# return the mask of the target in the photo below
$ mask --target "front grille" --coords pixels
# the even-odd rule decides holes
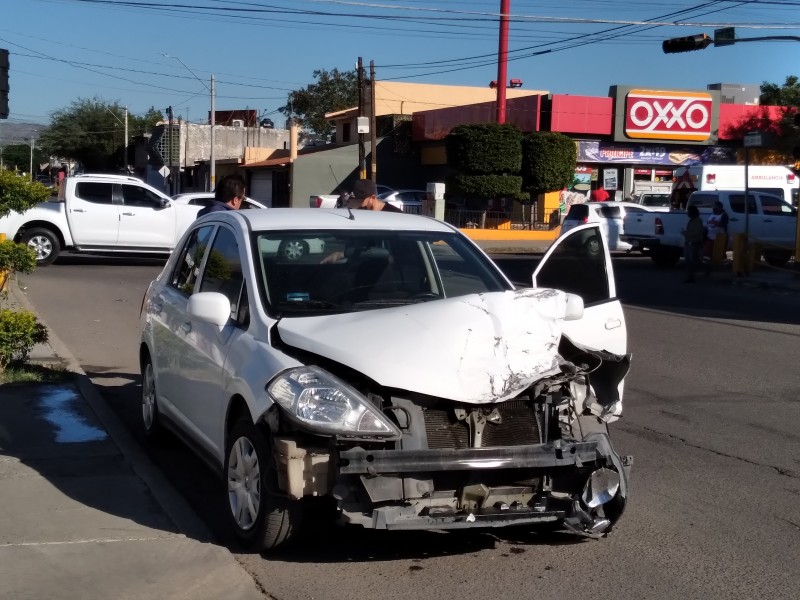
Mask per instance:
[[[500,423],[487,422],[483,429],[481,447],[515,446],[540,443],[540,430],[536,415],[530,405],[522,400],[514,400],[499,404],[485,407],[477,407],[473,409],[489,414],[495,407],[500,415]],[[469,426],[466,421],[457,421],[452,408],[435,407],[423,409],[428,446],[431,449],[459,449],[472,447]]]

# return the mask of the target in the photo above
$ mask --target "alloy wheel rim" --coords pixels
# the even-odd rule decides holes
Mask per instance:
[[[155,410],[155,389],[152,365],[147,363],[144,373],[142,385],[142,413],[145,427],[148,431],[153,425]]]
[[[300,258],[303,254],[303,250],[302,245],[298,242],[290,242],[286,247],[285,253],[288,259],[295,259]]]
[[[234,519],[241,530],[248,531],[253,527],[258,517],[261,495],[260,482],[260,467],[256,451],[250,440],[244,436],[237,439],[231,448],[229,457],[227,477],[230,508]]]
[[[30,247],[35,251],[37,259],[40,260],[47,258],[52,252],[52,245],[46,237],[42,236],[35,236],[29,240],[28,245]]]

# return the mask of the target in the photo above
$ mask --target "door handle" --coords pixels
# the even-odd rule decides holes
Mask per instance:
[[[605,324],[605,329],[609,330],[613,329],[618,328],[621,326],[621,320],[619,319],[608,319]]]
[[[772,219],[764,219],[763,223],[764,222],[770,223],[773,222]]]
[[[192,326],[191,322],[184,322],[180,327],[182,331],[186,334],[190,333],[192,330]]]
[[[78,213],[82,213],[87,212],[83,209],[72,209],[72,212]]]
[[[730,218],[729,221],[734,222],[738,221],[740,219],[736,218]]]
[[[125,216],[135,216],[135,213],[127,213],[123,212],[122,215]]]

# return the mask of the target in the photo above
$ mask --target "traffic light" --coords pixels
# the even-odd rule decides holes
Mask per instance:
[[[5,49],[0,49],[0,119],[7,119],[9,115],[8,95],[9,91],[8,75],[9,69],[9,52]]]
[[[662,42],[662,48],[664,53],[676,53],[700,50],[704,49],[714,42],[707,34],[698,34],[696,35],[669,39]]]

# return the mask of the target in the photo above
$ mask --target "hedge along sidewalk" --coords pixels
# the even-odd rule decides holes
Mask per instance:
[[[66,357],[66,353],[57,349],[61,344],[48,328],[48,342],[35,344],[28,357],[27,363],[43,366],[62,367],[74,372],[74,368],[70,368],[69,361]],[[2,291],[3,296],[0,300],[0,308],[18,311],[24,310],[36,314],[35,310],[19,286],[16,277],[13,275],[8,278]]]

